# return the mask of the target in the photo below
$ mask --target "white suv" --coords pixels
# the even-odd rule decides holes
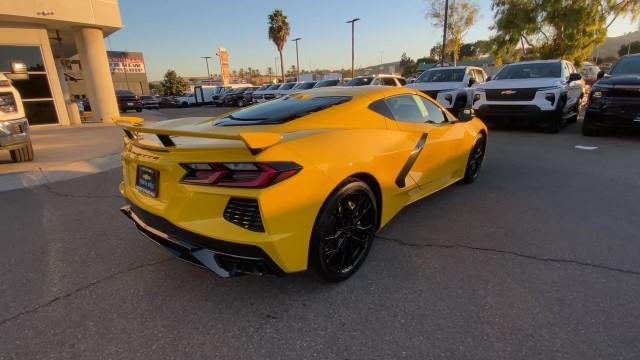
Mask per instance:
[[[523,62],[506,65],[489,81],[475,88],[473,100],[473,108],[477,116],[486,122],[501,120],[525,122],[540,124],[550,133],[557,133],[564,122],[576,122],[583,95],[584,82],[581,76],[570,62],[563,60],[541,60]]]
[[[13,162],[23,162],[33,160],[34,154],[29,132],[29,125],[21,99],[20,95],[17,90],[13,87],[11,81],[2,73],[0,73],[0,150],[9,150]]]
[[[482,68],[469,66],[464,66],[448,67],[435,67],[425,71],[412,83],[406,86],[407,87],[421,91],[438,102],[446,108],[456,114],[462,109],[470,106],[474,91],[474,87],[485,83],[487,76]]]

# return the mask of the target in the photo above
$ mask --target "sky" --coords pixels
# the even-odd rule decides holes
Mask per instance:
[[[212,73],[219,73],[218,59],[214,56],[219,46],[228,49],[231,69],[253,67],[266,74],[266,67],[275,67],[276,47],[267,37],[267,15],[278,7],[287,15],[291,29],[290,38],[303,37],[299,42],[300,69],[346,69],[351,67],[351,27],[344,21],[357,17],[362,19],[355,24],[355,66],[362,67],[399,60],[403,52],[414,59],[427,55],[429,51],[442,37],[441,29],[434,28],[424,16],[428,6],[424,0],[219,0],[159,1],[155,0],[119,0],[124,28],[106,38],[106,47],[112,51],[143,51],[149,80],[160,80],[167,69],[175,69],[180,76],[206,76],[206,65],[201,56],[213,56],[208,62]],[[480,18],[467,34],[465,42],[489,38],[489,26],[494,22],[489,0],[475,0],[480,8]],[[619,19],[609,30],[609,36],[618,36],[639,28],[627,19]],[[284,50],[285,70],[296,63],[295,44],[289,41]]]

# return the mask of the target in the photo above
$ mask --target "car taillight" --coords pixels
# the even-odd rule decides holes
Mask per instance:
[[[299,165],[292,162],[266,162],[262,163],[258,162],[240,162],[236,163],[200,163],[180,164],[187,171],[180,182],[190,184],[231,187],[254,188],[262,188],[267,187],[287,179],[298,173],[303,168]]]

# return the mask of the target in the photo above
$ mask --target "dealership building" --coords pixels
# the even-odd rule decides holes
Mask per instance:
[[[10,72],[10,62],[21,62],[26,64],[28,71],[28,79],[13,81],[14,85],[20,92],[28,119],[32,125],[47,124],[69,125],[81,122],[73,99],[85,96],[90,100],[93,121],[109,121],[119,114],[114,89],[128,89],[139,94],[148,94],[148,87],[141,53],[113,52],[107,53],[103,39],[122,27],[121,19],[117,0],[20,0],[16,1],[0,1],[0,72]]]

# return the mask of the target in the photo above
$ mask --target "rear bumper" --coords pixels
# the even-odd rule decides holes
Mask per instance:
[[[30,140],[29,135],[29,126],[27,118],[15,119],[17,120],[0,121],[0,148],[7,150],[12,150],[20,148],[29,143]]]
[[[200,235],[178,227],[161,217],[152,214],[131,204],[125,206],[120,209],[123,214],[133,221],[137,228],[152,241],[161,246],[174,256],[198,266],[206,268],[218,275],[225,278],[244,274],[271,275],[283,276],[285,273],[260,247],[256,246],[228,242]]]

